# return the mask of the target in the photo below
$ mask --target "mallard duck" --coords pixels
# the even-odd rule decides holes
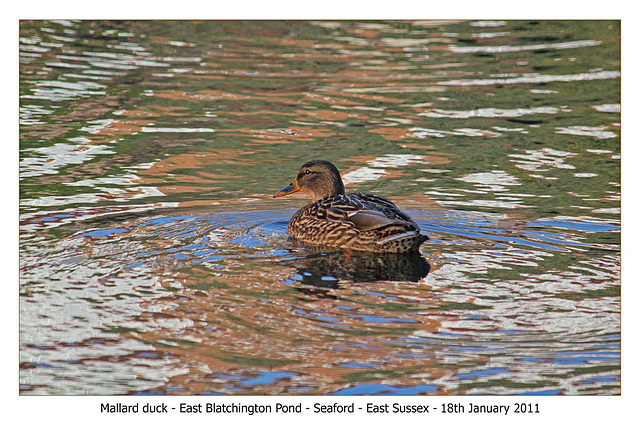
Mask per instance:
[[[405,213],[389,200],[380,196],[364,193],[345,194],[344,186],[339,171],[332,163],[322,160],[313,160],[303,164],[292,184],[273,194],[274,198],[288,195],[299,191],[309,193],[313,200],[294,214],[288,225],[288,232],[294,237],[309,243],[362,251],[395,253],[416,251],[427,238],[421,234],[419,226]]]

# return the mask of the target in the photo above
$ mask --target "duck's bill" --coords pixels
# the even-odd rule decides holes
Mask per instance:
[[[275,193],[273,196],[274,198],[279,197],[285,196],[289,194],[296,193],[294,192],[300,191],[301,188],[296,186],[292,184],[288,186]]]

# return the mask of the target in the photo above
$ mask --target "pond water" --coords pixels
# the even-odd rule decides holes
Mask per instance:
[[[618,21],[292,21],[58,21],[21,21],[20,42],[20,394],[314,394],[318,395],[389,394],[620,394],[620,26]],[[291,182],[301,164],[315,158],[330,160],[341,169],[347,190],[385,195],[409,213],[431,239],[421,246],[421,255],[388,256],[310,247],[288,238],[288,218],[307,201],[301,195],[272,199],[272,194]]]

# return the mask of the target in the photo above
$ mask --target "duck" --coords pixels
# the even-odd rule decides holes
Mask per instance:
[[[320,246],[331,246],[351,250],[384,253],[402,253],[418,251],[421,244],[429,238],[420,232],[420,226],[386,197],[360,192],[346,194],[343,182],[338,168],[327,160],[311,160],[302,165],[292,183],[274,194],[274,198],[286,196],[298,192],[309,194],[313,200],[296,212],[289,221],[287,230],[290,235],[307,243]]]

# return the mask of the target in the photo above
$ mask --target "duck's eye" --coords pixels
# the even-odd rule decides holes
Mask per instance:
[[[308,169],[304,171],[304,174],[307,175],[311,174],[311,171]]]

